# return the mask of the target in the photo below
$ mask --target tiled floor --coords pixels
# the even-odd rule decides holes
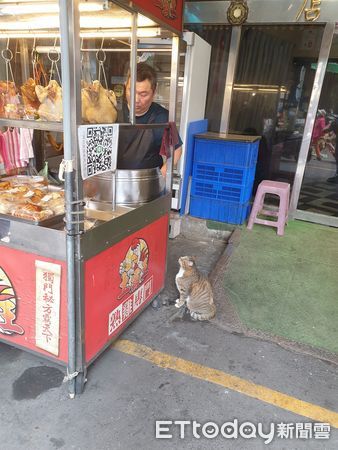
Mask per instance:
[[[336,169],[336,165],[334,157],[331,153],[324,152],[321,161],[318,161],[313,155],[311,160],[307,162],[300,194],[299,201],[297,208],[301,210],[327,215],[333,217],[338,217],[338,184],[327,182],[327,179],[335,175]],[[277,180],[293,183],[297,164],[295,160],[284,159],[280,162],[281,178]]]
[[[338,184],[334,184],[323,181],[309,183],[305,182],[301,190],[298,207],[299,209],[307,211],[316,212],[327,215],[331,216],[338,217]]]

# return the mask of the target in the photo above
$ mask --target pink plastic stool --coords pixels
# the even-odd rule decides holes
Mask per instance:
[[[247,228],[251,230],[254,223],[276,227],[277,229],[277,235],[282,236],[284,233],[284,229],[288,219],[288,210],[290,191],[290,184],[287,183],[265,180],[259,184],[249,219]],[[278,195],[280,199],[278,212],[264,209],[264,201],[266,193]],[[277,217],[277,221],[264,220],[257,217],[260,214],[267,216]]]

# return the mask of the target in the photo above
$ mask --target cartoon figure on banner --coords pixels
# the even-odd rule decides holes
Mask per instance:
[[[149,257],[149,250],[146,242],[144,239],[134,238],[126,254],[125,259],[121,262],[119,272],[121,279],[120,288],[122,290],[118,298],[122,298],[126,293],[130,293],[136,290],[143,281],[148,271]]]
[[[24,334],[24,329],[20,326],[14,323],[16,319],[17,300],[14,289],[10,280],[2,268],[0,266],[0,332],[7,335],[18,334]]]
[[[161,10],[163,16],[170,19],[176,19],[177,15],[176,9],[177,5],[177,0],[155,0],[154,2],[155,6],[159,7]]]

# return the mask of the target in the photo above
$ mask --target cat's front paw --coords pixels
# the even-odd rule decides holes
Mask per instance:
[[[179,299],[176,299],[175,303],[175,307],[179,308],[184,305],[184,301],[183,301],[178,298]]]

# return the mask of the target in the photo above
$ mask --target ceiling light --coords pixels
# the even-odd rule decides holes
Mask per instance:
[[[127,29],[123,30],[114,29],[112,30],[108,30],[86,31],[80,31],[80,37],[87,38],[105,37],[109,38],[126,38],[131,37],[131,31]],[[161,31],[160,28],[137,28],[137,37],[156,37],[161,35]]]
[[[46,24],[48,24],[48,28],[52,29],[59,28],[59,20],[57,15],[49,15],[47,16],[43,16],[21,21],[14,21],[3,22],[1,25],[1,30],[8,31],[27,30],[25,31],[42,29],[46,28]]]
[[[4,21],[1,24],[1,29],[5,31],[10,30],[30,30],[46,28],[46,23],[48,24],[48,28],[51,29],[59,28],[59,17],[56,13],[55,15],[42,15],[39,17],[28,18],[23,16],[21,20],[16,20]],[[92,29],[94,24],[96,29],[107,29],[109,30],[115,28],[119,29],[124,28],[126,29],[131,27],[131,20],[130,16],[113,17],[111,16],[103,16],[88,15],[80,17],[80,29],[87,28]],[[138,27],[155,26],[157,25],[151,20],[143,20],[141,15],[139,16]]]
[[[14,31],[0,32],[0,38],[6,39],[11,38],[53,38],[60,37],[59,31],[32,30],[22,30],[20,31],[16,30]],[[80,38],[126,38],[131,37],[131,31],[128,29],[114,29],[112,30],[96,30],[80,31]],[[155,37],[160,36],[161,32],[160,28],[153,27],[151,28],[137,28],[137,37]]]
[[[42,2],[40,3],[27,3],[21,4],[17,3],[0,7],[0,15],[20,15],[42,13],[59,13],[59,7],[58,3]],[[93,12],[103,10],[103,6],[102,2],[85,2],[79,4],[79,12]]]
[[[253,88],[249,88],[245,87],[234,86],[233,89],[233,90],[246,91],[253,91]]]
[[[60,34],[56,31],[52,32],[44,32],[34,31],[36,30],[31,31],[27,30],[29,31],[16,32],[10,33],[12,32],[0,32],[0,39],[14,39],[19,38],[17,39],[44,38],[59,38]]]
[[[287,88],[285,86],[271,85],[257,85],[251,84],[253,85],[247,84],[235,84],[233,88],[233,90],[238,91],[246,91],[265,92],[272,93],[283,92],[287,92]]]

